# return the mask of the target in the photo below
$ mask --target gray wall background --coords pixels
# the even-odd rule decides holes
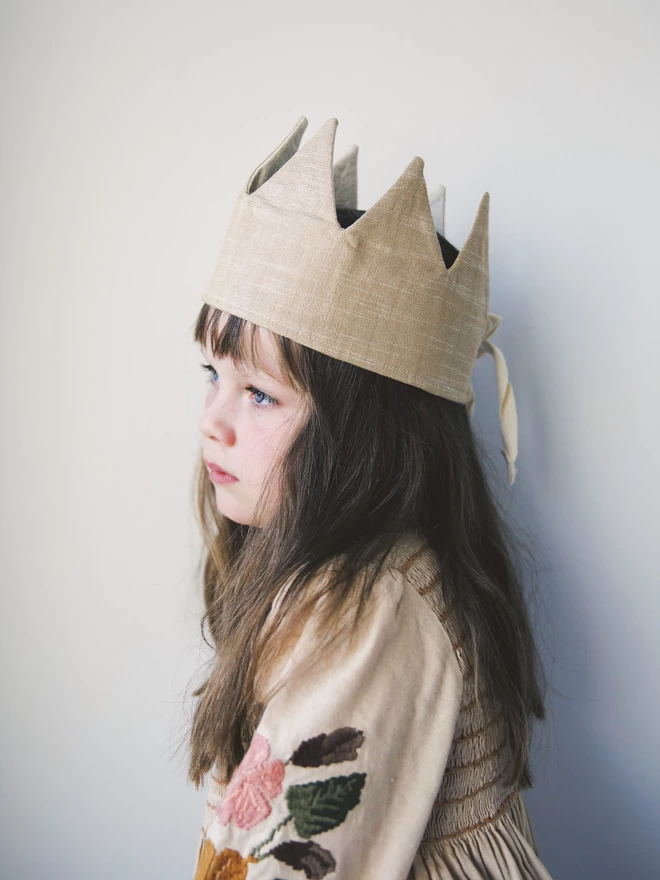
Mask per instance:
[[[331,116],[338,117],[337,150],[360,144],[360,208],[369,208],[416,154],[425,158],[427,184],[447,186],[446,236],[461,248],[484,190],[491,193],[491,311],[504,316],[495,340],[507,357],[520,419],[519,476],[511,491],[503,483],[494,366],[488,355],[477,362],[475,424],[488,443],[511,515],[531,530],[541,562],[539,636],[551,679],[550,716],[535,754],[537,784],[526,796],[544,862],[555,879],[657,877],[660,762],[658,755],[658,376],[659,12],[652,0],[596,0],[349,3],[86,2],[22,0],[1,6],[2,212],[2,613],[0,624],[2,695],[2,876],[177,880],[191,876],[206,795],[186,783],[187,684],[208,655],[197,634],[202,602],[194,570],[200,545],[190,501],[204,382],[190,334],[238,189],[303,113],[311,120],[305,139]]]

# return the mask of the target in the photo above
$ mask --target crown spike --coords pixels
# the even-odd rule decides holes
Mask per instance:
[[[446,188],[443,184],[438,184],[433,191],[429,193],[429,201],[434,221],[435,227],[437,232],[444,237],[445,231],[445,214]]]
[[[414,156],[394,183],[357,221],[347,228],[346,233],[350,240],[359,241],[365,246],[397,253],[401,251],[402,245],[412,234],[419,252],[418,256],[430,261],[438,272],[446,271],[441,253],[423,171],[425,162],[420,156]],[[405,259],[404,253],[399,257]]]
[[[480,269],[488,278],[488,255],[489,199],[489,193],[487,192],[482,195],[476,215],[469,234],[457,258],[450,269],[450,274],[461,274],[465,271],[464,264],[469,268]],[[488,299],[485,300],[484,309],[488,308]]]
[[[341,157],[335,161],[333,175],[336,208],[357,209],[358,205],[357,188],[358,190],[357,172],[358,144],[351,144]]]
[[[298,149],[302,136],[308,125],[308,120],[303,114],[289,133],[271,153],[257,167],[250,176],[244,191],[249,194],[258,189],[292,157]]]
[[[313,215],[337,223],[333,179],[333,160],[335,136],[338,120],[334,117],[327,120],[321,128],[297,150],[291,151],[300,139],[297,127],[276,151],[278,161],[282,159],[279,165],[257,190],[248,195],[250,199],[264,200],[278,208]]]

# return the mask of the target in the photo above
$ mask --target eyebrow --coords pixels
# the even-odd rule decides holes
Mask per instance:
[[[235,365],[238,372],[245,376],[252,374],[260,374],[270,379],[285,388],[288,388],[289,386],[285,379],[279,374],[273,374],[268,371],[255,366],[245,365],[247,366]],[[200,345],[201,354],[209,360],[212,359],[203,345]]]
[[[268,371],[260,369],[255,367],[253,370],[249,368],[242,371],[245,373],[255,373],[260,374],[275,382],[283,387],[288,387],[288,383],[278,374],[274,374]]]

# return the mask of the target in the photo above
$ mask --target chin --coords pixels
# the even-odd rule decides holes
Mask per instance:
[[[216,502],[216,506],[219,513],[236,523],[242,525],[253,525],[251,516],[246,512],[236,508],[232,504],[223,503],[223,499]]]

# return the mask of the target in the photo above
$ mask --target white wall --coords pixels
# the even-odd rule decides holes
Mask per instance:
[[[659,811],[657,586],[659,230],[658,6],[650,0],[590,0],[295,4],[192,2],[23,2],[2,4],[2,446],[2,845],[3,877],[182,880],[192,874],[205,797],[185,782],[186,685],[206,655],[197,633],[201,602],[194,572],[198,539],[189,496],[204,382],[190,334],[236,195],[253,169],[305,113],[310,121],[306,139],[330,116],[338,117],[337,149],[360,144],[360,208],[367,208],[389,187],[414,155],[425,157],[427,183],[447,185],[446,235],[461,248],[484,190],[491,193],[491,310],[504,317],[495,340],[507,356],[520,418],[519,476],[512,490],[502,489],[514,515],[532,528],[541,558],[542,644],[552,680],[551,717],[536,757],[537,786],[526,795],[544,861],[555,879],[657,876]],[[475,367],[477,429],[486,437],[502,478],[493,362],[486,356]]]

